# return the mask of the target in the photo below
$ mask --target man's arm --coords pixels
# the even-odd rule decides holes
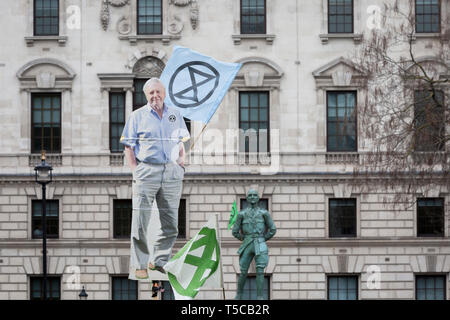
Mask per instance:
[[[267,211],[265,211],[264,216],[264,218],[266,222],[267,231],[265,234],[265,239],[266,241],[270,239],[275,235],[276,231],[276,227],[273,221],[269,212]]]
[[[232,229],[232,235],[239,240],[243,241],[244,237],[241,232],[241,225],[243,217],[243,215],[238,213],[238,215]]]
[[[134,170],[137,166],[137,162],[135,157],[133,148],[129,147],[130,146],[125,146],[124,153],[125,153],[125,157],[131,169],[131,171],[135,171]]]
[[[182,142],[180,142],[179,155],[178,164],[182,166],[183,167],[184,167],[185,153],[184,143]]]

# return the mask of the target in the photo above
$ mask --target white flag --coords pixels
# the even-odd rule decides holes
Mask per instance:
[[[195,236],[163,267],[166,271],[176,299],[178,300],[185,299],[193,299],[198,293],[200,288],[221,288],[222,271],[221,266],[220,244],[218,234],[218,228],[215,213]]]

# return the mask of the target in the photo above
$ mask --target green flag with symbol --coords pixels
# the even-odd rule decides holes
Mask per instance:
[[[180,250],[169,261],[164,267],[167,274],[174,293],[175,299],[179,300],[184,299],[193,299],[198,293],[201,288],[212,288],[216,289],[221,288],[221,280],[220,247],[216,217],[214,214],[203,228]]]
[[[230,217],[228,228],[229,231],[232,226],[233,226],[236,220],[238,213],[236,205],[236,203],[234,200],[233,204]]]

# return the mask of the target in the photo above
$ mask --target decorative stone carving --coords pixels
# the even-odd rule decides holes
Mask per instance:
[[[199,17],[199,12],[197,0],[170,0],[169,4],[181,7],[186,7],[184,6],[190,5],[190,17],[191,25],[194,30],[197,28]]]
[[[118,21],[116,27],[118,33],[122,35],[125,35],[130,33],[131,31],[131,22],[124,16],[122,16]]]
[[[252,69],[245,72],[244,77],[246,86],[253,87],[263,86],[264,75],[264,73],[256,69]]]
[[[150,56],[155,58],[161,61],[161,62],[164,66],[165,61],[167,61],[166,56],[167,55],[165,51],[158,48],[141,48],[134,51],[129,55],[127,65],[126,63],[126,68],[134,70],[134,67],[138,61],[139,60],[144,57]]]
[[[129,4],[129,0],[103,0],[100,18],[103,29],[106,31],[108,27],[110,19],[109,4],[115,7],[122,7]]]
[[[349,86],[351,82],[352,77],[352,73],[350,71],[342,70],[338,70],[334,72],[333,71],[332,76],[333,82],[335,86]]]
[[[180,7],[186,6],[191,3],[191,0],[170,0],[170,4],[173,4],[177,6],[182,6]]]
[[[190,15],[191,25],[194,30],[195,30],[198,24],[199,16],[199,12],[197,0],[192,0],[191,2]]]
[[[179,16],[175,15],[173,15],[173,17],[171,21],[169,23],[168,32],[172,34],[179,34],[183,29],[183,24]]]
[[[36,83],[38,88],[54,88],[55,86],[55,76],[53,73],[49,72],[42,72],[37,75],[36,76]]]
[[[163,62],[157,58],[151,56],[147,56],[137,61],[133,68],[133,73],[137,75],[144,75],[149,78],[154,77],[159,77],[161,74],[165,66]]]

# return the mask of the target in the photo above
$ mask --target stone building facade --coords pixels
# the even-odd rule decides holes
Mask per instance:
[[[449,299],[450,295],[450,201],[448,185],[437,185],[424,193],[409,195],[412,205],[392,206],[392,192],[380,187],[377,192],[365,193],[350,183],[353,164],[364,147],[358,139],[355,151],[333,152],[327,150],[327,92],[353,92],[357,102],[364,98],[364,90],[357,85],[358,74],[350,67],[349,57],[359,45],[372,14],[368,6],[383,7],[383,1],[353,0],[351,4],[352,32],[330,33],[330,7],[327,0],[255,1],[252,6],[264,8],[264,31],[246,34],[242,6],[245,1],[163,0],[160,13],[162,30],[157,34],[138,33],[138,0],[56,0],[57,33],[52,35],[36,35],[37,6],[34,0],[1,1],[2,23],[0,65],[0,107],[2,134],[0,147],[0,299],[30,299],[35,294],[34,279],[42,274],[42,241],[34,236],[33,218],[39,217],[34,208],[42,196],[41,187],[34,182],[34,166],[40,162],[34,113],[39,99],[56,97],[56,107],[52,105],[52,152],[47,152],[47,161],[53,166],[54,178],[47,191],[47,199],[54,202],[56,235],[48,240],[48,274],[57,278],[52,289],[60,299],[78,299],[80,287],[71,285],[76,277],[92,299],[113,299],[115,278],[125,279],[128,273],[129,239],[115,237],[115,206],[118,200],[131,200],[131,174],[121,152],[114,149],[111,100],[119,96],[126,120],[139,100],[139,80],[159,75],[167,62],[175,45],[188,47],[222,61],[239,62],[243,65],[230,90],[199,140],[202,123],[190,122],[193,147],[189,152],[182,196],[185,202],[185,236],[176,241],[176,250],[198,231],[212,213],[220,213],[225,295],[228,300],[234,297],[239,272],[238,243],[227,229],[229,214],[234,200],[240,208],[248,188],[256,188],[267,205],[277,227],[277,235],[269,242],[270,260],[266,272],[267,295],[271,299],[333,299],[339,290],[348,292],[340,298],[375,299],[415,299],[422,295],[420,281],[433,281],[432,297]],[[269,128],[269,147],[264,152],[246,153],[238,135],[244,97],[267,97],[268,117],[258,120]],[[444,220],[441,235],[433,237],[418,236],[418,199],[439,199]],[[331,236],[330,202],[350,199],[355,221],[351,236]],[[420,57],[432,56],[430,45],[439,33],[416,34],[415,45]],[[448,25],[450,8],[449,0],[438,1],[442,26]],[[139,282],[136,289],[138,299],[152,299],[149,282]],[[200,292],[199,298],[222,298],[222,291]]]

